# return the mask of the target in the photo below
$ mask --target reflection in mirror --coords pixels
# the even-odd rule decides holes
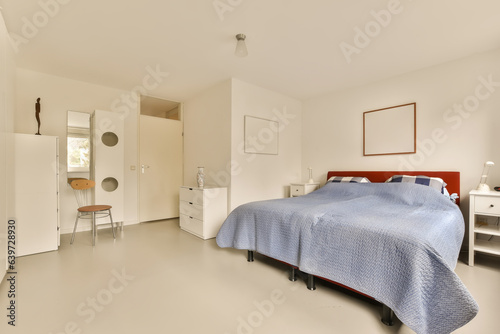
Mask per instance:
[[[83,177],[88,178],[90,169],[90,114],[88,113],[72,111],[68,111],[67,128],[67,172],[72,173],[72,177],[77,172],[79,177]]]

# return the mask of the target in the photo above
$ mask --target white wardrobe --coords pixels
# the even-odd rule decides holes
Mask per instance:
[[[124,219],[124,124],[123,115],[119,113],[101,110],[95,110],[91,116],[91,140],[92,144],[91,167],[91,179],[95,181],[96,185],[93,192],[93,200],[95,204],[103,204],[112,206],[111,212],[112,212],[113,221],[123,223]]]
[[[7,231],[8,219],[12,216],[14,191],[13,186],[13,169],[12,162],[14,158],[13,153],[12,135],[14,127],[15,93],[16,68],[13,44],[4,23],[3,17],[0,10],[0,251],[0,283],[6,273],[7,263],[7,253],[6,251],[8,246]]]
[[[14,207],[16,226],[16,255],[21,256],[56,250],[60,244],[59,221],[59,160],[58,137],[40,135],[14,134]]]

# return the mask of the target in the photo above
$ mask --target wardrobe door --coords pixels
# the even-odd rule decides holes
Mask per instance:
[[[15,215],[17,235],[16,250],[16,255],[20,256],[50,251],[58,249],[59,224],[58,205],[58,138],[50,136],[15,134],[14,138],[15,202]]]
[[[16,71],[14,50],[10,42],[9,34],[5,26],[2,14],[0,11],[0,250],[0,269],[0,283],[6,273],[7,263],[8,235],[7,227],[8,220],[11,216],[13,208],[13,168],[12,163],[13,157],[12,140],[12,133],[14,124],[13,117],[15,106],[15,93],[14,95]]]
[[[93,193],[94,204],[104,204],[112,206],[111,212],[114,222],[123,222],[124,218],[124,151],[124,124],[123,115],[112,112],[100,110],[95,110],[91,117],[92,158],[91,165],[91,177],[96,183]],[[104,220],[98,220],[98,223],[108,223]]]

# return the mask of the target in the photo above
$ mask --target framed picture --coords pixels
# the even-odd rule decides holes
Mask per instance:
[[[278,155],[278,136],[279,122],[270,120],[246,115],[244,117],[244,151],[245,153]]]
[[[402,105],[369,111],[363,113],[363,156],[381,155],[402,154],[411,154],[416,153],[416,102]]]

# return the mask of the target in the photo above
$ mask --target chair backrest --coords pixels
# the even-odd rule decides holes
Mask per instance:
[[[95,181],[91,180],[83,179],[76,179],[78,180],[73,180],[70,184],[74,191],[75,197],[77,201],[79,207],[87,206],[92,204],[91,192],[91,188],[95,187]]]

